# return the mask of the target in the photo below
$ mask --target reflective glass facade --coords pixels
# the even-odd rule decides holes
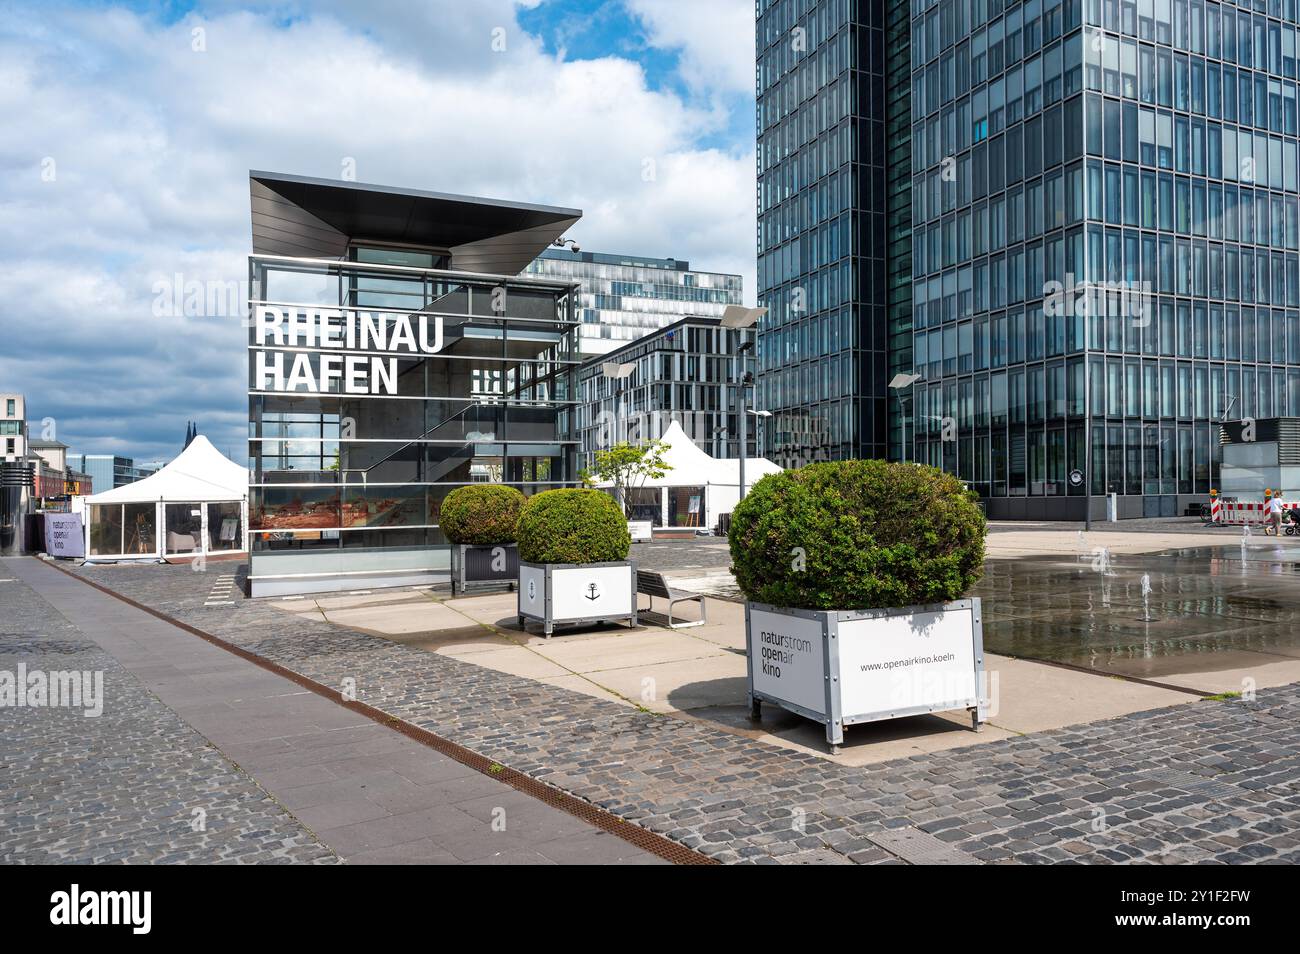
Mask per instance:
[[[855,0],[759,0],[757,15],[758,301],[770,309],[759,326],[759,371],[754,403],[774,416],[765,420],[766,456],[785,467],[814,460],[882,456],[886,453],[885,386],[888,379],[888,332],[886,320],[886,181],[887,175],[884,4]]]
[[[745,372],[754,372],[753,352],[738,353],[740,345],[750,337],[747,331],[721,328],[718,319],[689,318],[606,355],[589,361],[579,369],[577,418],[581,467],[591,467],[596,451],[619,441],[637,442],[660,438],[674,420],[701,449],[717,459],[738,457],[740,399],[736,383]],[[749,458],[761,456],[761,418],[751,414],[746,433]],[[636,365],[626,379],[607,378],[602,368],[605,362]]]
[[[299,314],[312,310],[363,309],[368,316],[440,316],[443,346],[434,354],[396,357],[394,393],[350,393],[351,379],[320,381],[326,356],[367,353],[362,348],[284,347],[250,336],[250,524],[255,574],[262,554],[330,550],[372,554],[373,561],[351,560],[349,567],[380,568],[395,551],[427,551],[447,544],[439,525],[440,505],[450,489],[477,481],[516,485],[526,494],[574,484],[573,379],[578,363],[572,353],[575,326],[573,288],[569,284],[445,271],[443,258],[433,252],[353,246],[345,262],[250,257],[250,286],[260,291],[250,308],[268,305]],[[306,354],[320,385],[272,389],[258,371],[256,354]]]
[[[156,468],[139,468],[132,459],[113,455],[70,455],[69,461],[92,477],[96,492],[117,488],[133,482],[154,472]]]
[[[577,346],[582,355],[602,355],[648,334],[664,328],[688,316],[720,318],[727,304],[742,304],[742,278],[738,275],[691,270],[687,261],[587,252],[574,253],[566,249],[549,248],[526,268],[525,275],[580,283],[577,315],[580,322]]]
[[[759,6],[759,289],[773,312],[764,330],[761,385],[771,409],[825,408],[824,368],[844,368],[829,386],[847,388],[860,409],[881,406],[880,377],[863,376],[882,326],[867,319],[883,303],[885,375],[915,371],[922,380],[888,396],[886,430],[868,414],[855,418],[856,439],[810,441],[834,456],[887,454],[927,462],[959,474],[988,499],[991,516],[1080,517],[1085,493],[1119,495],[1120,516],[1174,515],[1218,480],[1219,421],[1300,414],[1300,160],[1296,0],[1244,0],[1239,4],[1186,0],[909,0],[871,4],[784,1]],[[869,248],[883,248],[884,299],[860,278],[846,302],[828,298]],[[836,246],[820,229],[823,216],[873,221],[882,210],[883,230],[848,231],[876,242]],[[872,43],[834,43],[838,29],[853,35],[874,16],[884,16],[884,50],[879,83]],[[826,348],[821,322],[836,309],[854,312],[856,339]],[[849,100],[825,92],[827,81],[857,74]],[[845,126],[864,130],[835,153],[828,131]],[[796,289],[813,290],[806,315],[789,303]],[[878,118],[886,125],[883,151],[870,136]],[[808,46],[794,50],[792,30],[803,25]],[[883,180],[883,198],[863,180]],[[832,183],[850,181],[849,201]]]
[[[1300,413],[1300,224],[1297,217],[1296,2],[1277,0],[1236,5],[1186,0],[1115,2],[912,0],[914,363],[923,380],[915,386],[915,456],[967,478],[989,501],[992,516],[1082,515],[1082,508],[1052,499],[1084,494],[1067,480],[1071,469],[1090,472],[1091,492],[1126,495],[1120,515],[1170,515],[1217,482],[1218,420]]]

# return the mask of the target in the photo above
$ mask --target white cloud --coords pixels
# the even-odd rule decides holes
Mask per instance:
[[[0,388],[24,390],[32,417],[57,416],[63,438],[85,452],[128,450],[149,458],[178,451],[188,418],[197,418],[219,447],[243,451],[245,402],[242,342],[236,318],[157,318],[152,307],[154,282],[174,276],[211,283],[245,280],[249,240],[247,171],[252,168],[337,178],[347,157],[354,158],[361,181],[581,207],[587,215],[571,234],[587,249],[689,258],[695,267],[741,272],[753,300],[754,172],[752,141],[728,151],[698,145],[725,132],[719,112],[649,88],[637,63],[617,57],[568,62],[547,55],[514,23],[512,3],[417,5],[371,2],[365,31],[320,12],[290,17],[231,11],[165,25],[118,10],[22,11],[0,23],[1,207],[7,226],[0,234],[0,314],[7,345],[0,357]],[[506,30],[506,51],[492,50],[492,29]],[[203,29],[204,52],[191,49],[195,28]],[[738,43],[752,58],[752,25]],[[46,159],[54,161],[54,181],[41,177]],[[647,161],[654,164],[654,181],[642,180]]]
[[[754,4],[751,0],[627,0],[629,8],[646,24],[651,45],[681,51],[681,72],[689,84],[698,90],[752,96],[755,86],[755,37]]]

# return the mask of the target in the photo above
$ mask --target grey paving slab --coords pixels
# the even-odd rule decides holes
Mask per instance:
[[[4,706],[0,715],[0,863],[65,863],[264,862],[337,863],[338,857],[203,736],[164,704],[128,669],[24,582],[27,560],[0,561],[0,575],[9,578],[0,588],[0,672],[16,674],[20,665],[31,672],[82,671],[101,674],[104,695],[102,714],[87,718],[81,709],[41,706]]]
[[[587,836],[603,833],[592,825],[519,792],[337,704],[33,559],[8,565],[30,597],[29,625],[40,629],[60,620],[96,647],[99,656],[133,682],[139,695],[153,700],[152,712],[139,720],[140,731],[149,731],[149,715],[164,719],[157,731],[182,731],[208,744],[213,756],[245,773],[245,782],[324,855],[354,861],[469,861],[550,845],[560,836]],[[659,858],[629,846],[610,860],[658,863]],[[580,863],[598,862],[598,853],[573,853]],[[181,787],[187,783],[186,767],[172,769]],[[43,834],[35,825],[25,834],[38,845]],[[39,751],[44,741],[37,732],[29,743]],[[188,571],[187,583],[203,583],[202,576]],[[90,797],[112,797],[115,793],[96,789]]]
[[[1300,685],[1262,691],[1253,700],[1198,702],[854,769],[723,731],[704,722],[653,714],[276,609],[268,603],[237,598],[233,607],[202,609],[203,581],[174,567],[83,568],[90,578],[329,686],[353,680],[361,700],[726,863],[904,863],[904,857],[872,840],[884,832],[911,828],[985,863],[1294,862],[1300,859]],[[281,739],[248,744],[247,757],[275,770],[369,755],[350,730],[339,730],[343,745],[327,746],[328,758]],[[480,855],[473,842],[444,844],[466,862],[546,853],[536,845],[501,840],[496,854]],[[1171,784],[1159,773],[1170,769],[1216,782],[1214,797]],[[359,843],[391,837],[391,825],[365,821],[342,827]]]

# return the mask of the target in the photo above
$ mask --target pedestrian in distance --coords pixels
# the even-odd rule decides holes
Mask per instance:
[[[1281,501],[1282,494],[1281,491],[1275,491],[1268,503],[1268,528],[1266,528],[1266,534],[1271,531],[1273,535],[1280,536],[1283,513],[1283,509]]]

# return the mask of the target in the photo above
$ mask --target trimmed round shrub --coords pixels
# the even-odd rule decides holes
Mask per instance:
[[[518,519],[527,498],[517,488],[493,484],[476,484],[455,489],[446,496],[440,509],[440,525],[448,540],[454,544],[479,545],[497,545],[515,542]]]
[[[590,563],[623,561],[626,557],[631,544],[626,518],[618,505],[609,494],[593,489],[555,489],[539,493],[528,499],[519,518],[518,529],[519,553],[521,560],[534,563]]]
[[[826,610],[893,608],[959,599],[981,576],[987,525],[974,496],[956,477],[931,467],[874,460],[853,460],[814,464],[762,478],[734,511],[728,537],[736,581],[749,600],[783,607]]]

